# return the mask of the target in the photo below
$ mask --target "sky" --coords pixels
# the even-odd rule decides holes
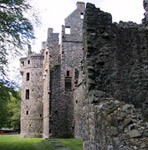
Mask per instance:
[[[77,0],[32,0],[32,5],[37,9],[37,13],[38,13],[41,20],[42,25],[38,28],[35,29],[35,34],[36,38],[33,42],[32,46],[32,50],[36,52],[39,52],[41,48],[41,43],[47,39],[47,29],[50,27],[54,29],[54,33],[55,32],[61,33],[61,25],[64,24],[64,20],[76,7]],[[141,23],[141,19],[144,17],[144,13],[143,4],[142,0],[78,0],[80,1],[92,3],[94,4],[102,10],[108,12],[112,14],[113,20],[115,22],[119,22],[120,20],[125,21],[132,21],[137,23]]]
[[[47,30],[49,27],[54,29],[54,33],[55,32],[61,33],[61,27],[64,23],[64,19],[77,8],[76,7],[77,0],[31,0],[31,5],[36,9],[36,13],[39,17],[41,23],[40,27],[36,27],[35,30],[35,35],[36,39],[32,41],[32,51],[36,52],[37,54],[41,49],[41,43],[47,39]],[[102,10],[111,13],[114,22],[119,22],[120,20],[125,21],[131,21],[135,22],[139,24],[144,17],[143,0],[87,0],[78,0],[86,3],[88,3],[87,2],[95,4],[95,6],[100,8]],[[12,68],[11,72],[9,73],[10,79],[14,79],[16,82],[20,82],[21,79],[18,68],[19,68],[19,58],[16,58],[16,60],[14,60],[14,63],[11,63],[10,68]]]

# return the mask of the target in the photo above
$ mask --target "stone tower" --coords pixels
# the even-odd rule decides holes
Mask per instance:
[[[22,58],[21,61],[21,68],[20,68],[22,76],[22,93],[21,112],[21,136],[24,137],[40,137],[42,136],[43,124],[43,107],[42,103],[43,91],[43,82],[42,78],[43,62],[43,56],[39,54],[31,54],[26,58]]]

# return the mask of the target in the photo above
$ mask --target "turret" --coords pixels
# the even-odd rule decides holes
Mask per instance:
[[[21,60],[21,65],[20,69],[22,76],[22,90],[21,95],[22,93],[21,112],[21,136],[24,137],[42,137],[43,127],[43,107],[42,103],[43,95],[43,82],[42,78],[43,62],[43,55],[37,54],[31,54],[27,56],[29,57],[23,58]]]

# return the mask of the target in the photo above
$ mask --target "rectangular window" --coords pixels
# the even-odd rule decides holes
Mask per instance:
[[[26,76],[26,81],[29,81],[30,79],[30,73],[27,73]]]
[[[70,26],[66,26],[68,27],[65,27],[65,34],[70,34]]]
[[[30,60],[28,60],[28,64],[30,64]]]
[[[71,77],[66,77],[65,80],[65,89],[66,91],[70,91],[72,88]]]
[[[29,99],[30,93],[29,89],[27,89],[25,94],[25,98],[28,99]]]
[[[47,63],[48,57],[48,52],[46,52],[45,58],[46,56],[45,60]]]
[[[84,19],[84,15],[82,11],[80,17],[82,19]]]
[[[70,71],[67,71],[66,74],[67,77],[71,76],[70,75]]]
[[[26,111],[26,115],[30,114],[29,113],[29,111]]]

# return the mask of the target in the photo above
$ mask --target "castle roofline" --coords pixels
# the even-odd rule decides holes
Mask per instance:
[[[20,59],[20,61],[22,61],[29,58],[34,57],[43,57],[43,55],[39,53],[37,54],[38,53],[34,53],[26,57]]]
[[[75,4],[77,5],[77,9],[84,9],[85,7],[85,3],[81,1],[79,1]]]
[[[75,4],[86,4],[84,2],[80,1],[79,1]]]

